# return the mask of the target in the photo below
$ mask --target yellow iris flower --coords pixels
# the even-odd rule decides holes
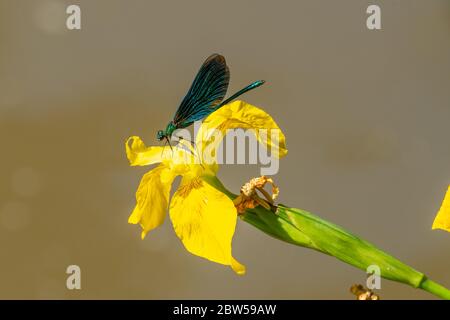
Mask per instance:
[[[138,166],[160,164],[143,176],[136,194],[137,203],[128,220],[130,224],[140,224],[142,240],[147,233],[163,223],[168,209],[175,232],[189,252],[217,263],[230,266],[238,274],[245,274],[245,267],[232,257],[232,241],[237,219],[237,212],[232,200],[225,194],[208,183],[207,177],[216,175],[218,168],[216,161],[216,150],[228,129],[252,129],[260,143],[271,150],[272,156],[283,157],[287,152],[284,135],[270,115],[258,108],[242,101],[236,101],[222,107],[207,117],[203,122],[197,135],[195,147],[182,140],[172,150],[168,147],[156,146],[147,147],[139,137],[133,136],[126,140],[126,153],[131,165]],[[177,176],[182,176],[181,183],[169,202],[172,183]],[[271,132],[276,132],[277,142],[273,138]]]
[[[441,229],[450,232],[450,184],[447,191],[447,192],[445,196],[441,207],[436,216],[432,226],[432,229]]]

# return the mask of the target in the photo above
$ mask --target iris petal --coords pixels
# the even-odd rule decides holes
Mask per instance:
[[[281,158],[287,154],[285,136],[277,124],[269,114],[257,107],[243,101],[237,100],[218,109],[204,120],[196,138],[197,145],[201,145],[202,149],[217,150],[220,143],[229,129],[251,129],[260,143],[264,145],[266,148],[271,150],[271,154],[275,157]]]
[[[147,147],[140,137],[136,136],[133,136],[128,138],[125,144],[126,148],[126,153],[131,166],[142,166],[149,165],[162,162],[163,158],[167,156],[170,151],[168,147],[157,146]]]
[[[231,245],[237,218],[237,213],[232,201],[228,197],[211,186],[200,178],[188,178],[184,177],[179,188],[173,196],[170,206],[170,215],[176,234],[181,240],[187,250],[191,253],[207,259],[214,262],[230,266],[239,274],[245,273],[245,267],[240,264],[232,257],[232,250]]]
[[[166,167],[165,165],[160,165],[145,174],[141,180],[139,187],[136,193],[136,197],[137,203],[132,213],[129,218],[128,222],[132,224],[140,224],[143,230],[141,236],[143,239],[147,233],[153,229],[161,225],[164,221],[168,204],[171,186],[174,177]],[[164,180],[160,179],[164,175]]]
[[[441,229],[450,232],[450,184],[447,191],[447,192],[445,196],[441,207],[436,216],[432,226],[432,229]]]

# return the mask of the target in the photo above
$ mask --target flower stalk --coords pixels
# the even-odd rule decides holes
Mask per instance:
[[[364,240],[340,227],[304,210],[278,205],[275,212],[260,206],[246,210],[244,214],[239,215],[242,220],[271,236],[282,241],[314,250],[332,256],[365,272],[369,266],[374,265],[378,266],[381,272],[380,276],[386,279],[402,283],[413,287],[422,289],[440,298],[450,300],[450,290],[429,279],[423,274]],[[236,199],[237,196],[227,190],[216,176],[211,176],[207,182],[226,194],[232,199]]]
[[[386,279],[406,284],[415,288],[419,288],[443,299],[450,299],[450,291],[444,287],[427,278],[424,274],[416,270],[390,255],[382,251],[372,244],[327,221],[311,213],[300,209],[289,208],[279,204],[276,214],[261,207],[247,210],[245,214],[241,215],[241,219],[262,231],[280,240],[315,250],[334,257],[346,263],[365,271],[371,265],[377,265],[381,272],[380,276]]]

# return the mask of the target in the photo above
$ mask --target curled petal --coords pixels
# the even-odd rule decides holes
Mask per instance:
[[[149,165],[162,162],[163,158],[168,156],[169,148],[160,146],[147,147],[140,137],[136,136],[133,136],[128,138],[125,144],[127,157],[129,161],[131,166],[142,166]]]
[[[447,192],[445,196],[441,207],[436,216],[432,226],[432,229],[441,229],[450,232],[450,184],[447,191]]]
[[[231,266],[236,273],[241,274],[245,274],[245,267],[235,260],[232,256],[232,249],[231,244],[236,225],[237,213],[232,201],[224,194],[214,188],[200,178],[190,178],[184,177],[178,190],[173,196],[170,206],[170,215],[176,234],[181,240],[187,250],[191,253],[207,259],[214,262]]]
[[[168,204],[171,186],[174,176],[168,168],[164,165],[160,165],[145,174],[141,180],[139,187],[136,193],[136,197],[137,203],[132,213],[129,218],[128,222],[132,224],[140,224],[143,230],[141,235],[142,240],[148,232],[161,225],[164,221]]]
[[[240,263],[232,257],[231,260],[231,268],[239,275],[244,275],[246,271],[246,267]]]
[[[130,136],[125,143],[126,149],[126,153],[131,165],[134,166],[144,166],[162,162],[175,171],[183,172],[190,169],[185,166],[197,165],[201,162],[196,154],[191,149],[193,148],[188,146],[188,142],[182,141],[175,146],[170,147],[168,146],[155,146],[147,147],[140,137],[136,136]]]
[[[270,115],[261,109],[245,102],[238,100],[224,106],[217,110],[206,118],[203,122],[196,139],[197,145],[201,145],[202,150],[216,150],[229,129],[247,129],[253,132],[260,143],[264,145],[268,150],[270,149],[273,156],[279,158],[285,156],[287,152],[284,134]]]

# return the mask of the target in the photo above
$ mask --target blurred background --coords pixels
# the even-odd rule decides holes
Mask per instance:
[[[450,2],[446,0],[360,1],[238,1],[0,0],[0,134],[1,144],[0,189],[0,299],[96,299],[219,299],[354,299],[348,290],[353,283],[365,283],[365,273],[324,255],[277,241],[239,220],[233,243],[234,256],[248,268],[245,277],[236,276],[231,269],[188,254],[174,233],[169,219],[142,242],[139,227],[126,222],[135,202],[134,195],[141,177],[149,168],[129,168],[123,144],[129,135],[140,135],[148,145],[156,143],[155,133],[169,122],[203,60],[215,51],[225,55],[231,71],[230,94],[256,79],[265,79],[267,84],[242,98],[268,111],[286,133],[289,155],[281,161],[279,174],[274,177],[281,189],[280,202],[309,210],[365,238],[449,288],[450,284],[450,234],[430,228],[450,180],[449,120],[450,116]],[[219,177],[230,190],[237,192],[242,183],[259,174],[259,166],[222,165]],[[381,299],[430,299],[432,295],[383,279],[380,293]],[[367,5],[379,4],[382,11],[382,31],[366,30]],[[82,30],[66,30],[67,5],[79,4],[82,11]],[[81,290],[66,290],[66,269],[71,263],[81,266]]]

